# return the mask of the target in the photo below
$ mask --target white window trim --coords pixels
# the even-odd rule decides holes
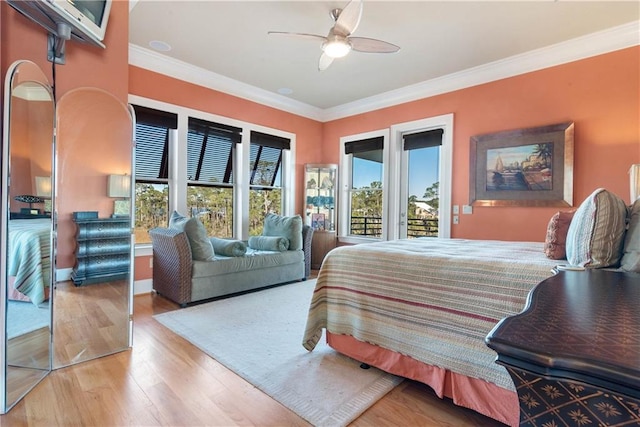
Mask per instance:
[[[443,129],[442,143],[440,153],[439,188],[440,208],[439,215],[438,238],[451,238],[451,212],[453,132],[454,113],[447,114],[393,125],[388,129],[384,129],[342,137],[340,139],[340,180],[338,226],[338,238],[340,242],[353,244],[384,240],[399,239],[400,205],[400,171],[401,162],[403,134],[432,129]],[[351,174],[350,155],[345,154],[344,143],[380,136],[384,137],[383,160],[383,212],[382,235],[380,239],[367,237],[357,237],[348,235],[349,225],[349,191],[351,183]]]
[[[388,196],[389,168],[385,166],[389,164],[389,129],[382,129],[369,132],[342,137],[340,139],[340,179],[339,200],[338,223],[338,237],[340,242],[356,244],[383,240],[387,239],[387,230]],[[351,177],[351,155],[345,154],[345,144],[352,141],[367,139],[377,137],[383,137],[383,175],[382,180],[383,190],[383,202],[382,213],[383,217],[381,238],[365,237],[357,237],[348,234],[350,217],[349,216]]]
[[[439,180],[440,184],[439,191],[439,206],[438,237],[445,238],[451,238],[451,218],[452,164],[453,129],[453,113],[443,115],[392,125],[390,129],[390,145],[392,149],[390,155],[391,160],[390,167],[395,178],[389,186],[390,194],[400,194],[400,170],[403,145],[403,134],[436,129],[444,129],[440,151]],[[389,239],[399,239],[400,205],[400,196],[390,199],[389,214],[389,224],[394,224],[390,227]]]
[[[248,164],[250,144],[250,131],[256,131],[286,138],[290,140],[290,150],[284,150],[281,173],[283,178],[282,209],[283,215],[293,215],[295,208],[295,183],[296,135],[293,133],[201,111],[152,99],[130,94],[128,98],[128,103],[177,114],[178,118],[178,129],[170,133],[169,190],[170,195],[169,206],[169,214],[174,210],[181,212],[186,212],[187,204],[187,152],[188,118],[191,117],[237,127],[242,129],[242,142],[236,151],[234,159],[236,196],[234,211],[234,235],[241,239],[249,239],[249,220],[248,216],[249,196],[249,173],[248,168],[243,168],[244,163]],[[136,256],[146,252],[143,247],[151,247],[147,245],[139,245],[141,249],[140,254],[136,249]],[[238,217],[236,212],[241,212],[241,218]],[[236,173],[243,170],[245,173]]]

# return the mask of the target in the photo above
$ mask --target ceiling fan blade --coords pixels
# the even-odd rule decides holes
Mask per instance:
[[[361,0],[351,0],[340,13],[333,30],[334,32],[344,36],[347,36],[353,33],[359,25],[363,9]]]
[[[327,69],[331,64],[332,63],[334,58],[333,58],[329,56],[324,53],[322,53],[321,57],[320,55],[319,63],[318,67],[319,71],[323,71]]]
[[[349,37],[348,39],[351,44],[353,50],[360,52],[371,53],[390,53],[397,52],[400,48],[400,47],[390,43],[380,40],[370,38],[360,37]]]
[[[270,31],[269,30],[268,35],[273,35],[290,37],[303,38],[317,40],[323,42],[326,40],[326,37],[318,35],[305,33],[283,32],[274,31]]]

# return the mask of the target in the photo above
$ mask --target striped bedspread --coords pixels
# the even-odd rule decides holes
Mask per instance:
[[[51,219],[43,219],[18,219],[9,221],[8,262],[8,275],[15,277],[14,287],[23,294],[29,297],[36,306],[45,300],[45,287],[49,286],[50,268],[50,241]]]
[[[559,263],[545,257],[542,243],[468,240],[459,239],[418,238],[335,248],[328,254],[319,273],[308,316],[303,345],[311,352],[321,337],[323,328],[334,334],[344,334],[411,357],[427,364],[434,365],[470,377],[482,379],[510,390],[515,390],[507,371],[495,363],[496,353],[485,345],[484,339],[499,319],[522,311],[529,291],[539,282],[552,275],[551,268]]]

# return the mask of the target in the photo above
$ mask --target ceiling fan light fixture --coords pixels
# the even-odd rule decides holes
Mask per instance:
[[[351,45],[348,41],[342,40],[332,40],[324,43],[322,47],[324,53],[328,56],[332,58],[340,58],[345,56],[349,53],[351,49]]]

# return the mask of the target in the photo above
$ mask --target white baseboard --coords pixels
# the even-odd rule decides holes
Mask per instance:
[[[153,280],[151,279],[142,279],[144,280],[139,280],[134,282],[134,295],[143,294],[152,292],[153,286]]]
[[[62,269],[57,269],[55,275],[55,281],[58,282],[68,281],[71,280],[71,273],[72,275],[73,268],[66,268]]]

